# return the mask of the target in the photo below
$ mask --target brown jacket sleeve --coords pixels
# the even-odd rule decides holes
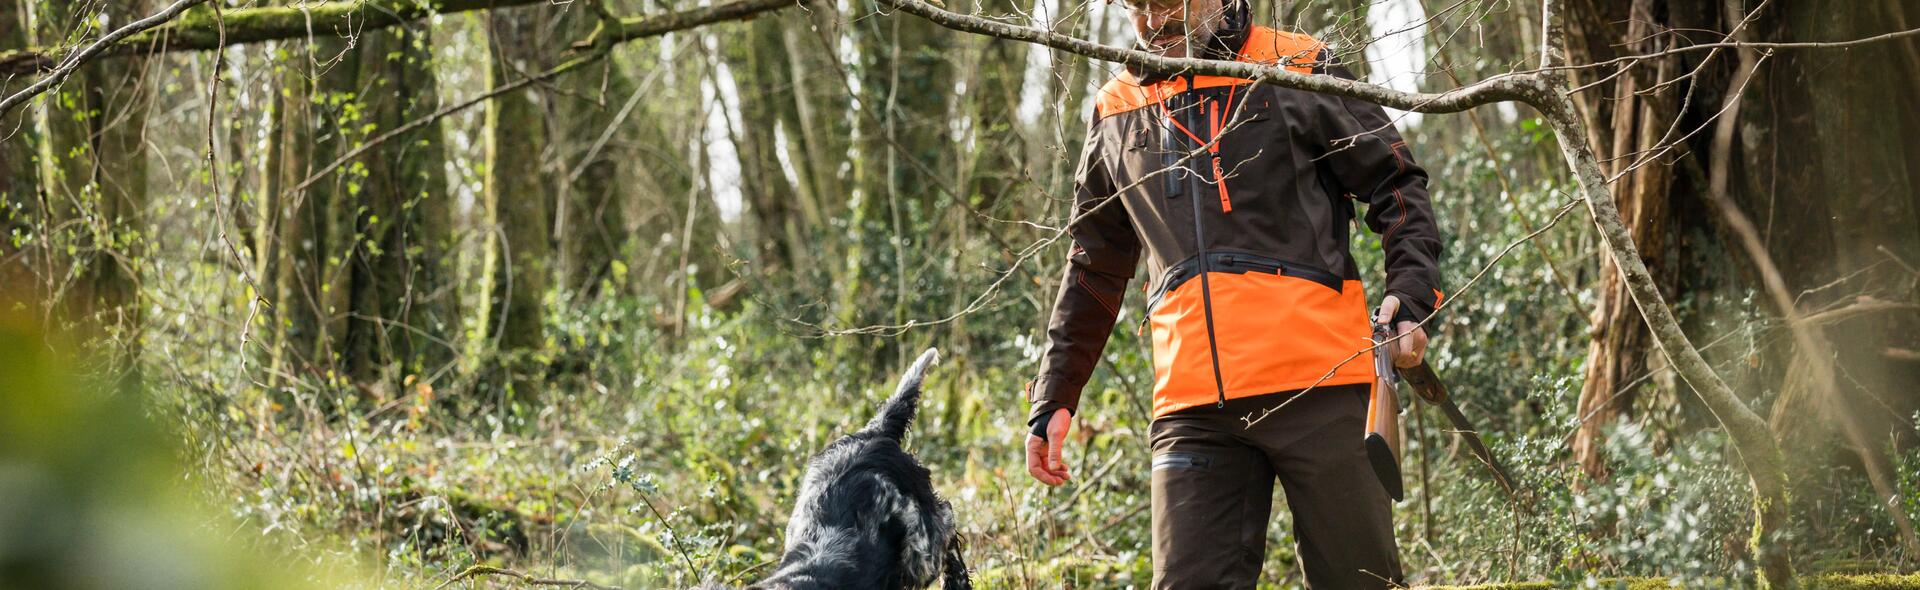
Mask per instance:
[[[1331,151],[1324,157],[1338,184],[1356,199],[1369,203],[1364,222],[1371,230],[1382,235],[1387,279],[1385,293],[1395,295],[1402,301],[1401,318],[1424,320],[1432,313],[1442,297],[1437,264],[1443,246],[1429,200],[1426,171],[1416,163],[1408,147],[1380,105],[1351,98],[1328,96],[1324,103],[1331,112],[1323,113],[1321,132]],[[1352,80],[1353,74],[1342,66],[1328,65],[1325,73]],[[1324,52],[1322,62],[1331,59]]]
[[[1028,424],[1062,407],[1076,413],[1081,390],[1094,370],[1114,325],[1127,285],[1133,276],[1141,245],[1125,208],[1113,187],[1097,136],[1097,119],[1090,126],[1076,174],[1073,211],[1078,220],[1070,223],[1067,230],[1071,240],[1070,254],[1047,329],[1048,342],[1038,377],[1028,385],[1027,395],[1031,408]]]

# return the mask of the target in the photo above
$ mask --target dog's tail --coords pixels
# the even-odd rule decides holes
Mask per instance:
[[[921,392],[921,384],[925,374],[932,364],[938,362],[939,354],[937,349],[929,348],[911,365],[903,376],[895,392],[882,406],[879,412],[862,430],[875,433],[879,436],[898,441],[903,439],[906,431],[916,412]]]

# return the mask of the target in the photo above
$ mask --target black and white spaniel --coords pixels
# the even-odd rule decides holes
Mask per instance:
[[[928,349],[910,366],[894,393],[865,427],[830,444],[811,460],[786,531],[786,546],[777,569],[767,578],[749,588],[767,590],[893,590],[929,587],[938,582],[944,590],[967,590],[972,587],[962,553],[963,545],[951,506],[935,493],[929,471],[902,448],[901,442],[915,414],[924,375],[938,357],[937,350]]]

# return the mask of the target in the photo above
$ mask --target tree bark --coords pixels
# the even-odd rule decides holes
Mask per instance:
[[[1662,286],[1669,294],[1680,277],[1669,268],[1670,238],[1681,224],[1674,218],[1672,166],[1661,163],[1641,165],[1647,153],[1674,137],[1668,135],[1677,113],[1675,91],[1642,94],[1675,74],[1672,60],[1662,60],[1615,78],[1610,95],[1603,100],[1585,100],[1589,93],[1575,97],[1596,143],[1604,149],[1608,177],[1618,176],[1614,197],[1646,264],[1671,283]],[[1641,378],[1655,368],[1649,362],[1651,341],[1617,265],[1602,265],[1596,316],[1589,319],[1591,337],[1577,413],[1582,420],[1573,442],[1575,457],[1587,475],[1598,478],[1607,474],[1603,449],[1606,431],[1632,407],[1642,382],[1660,386],[1660,381]],[[1593,63],[1626,54],[1646,53],[1664,48],[1669,38],[1661,33],[1667,7],[1657,0],[1635,0],[1631,2],[1574,2],[1568,9],[1569,52],[1576,63]]]
[[[616,58],[611,58],[601,67],[589,68],[557,79],[555,85],[570,92],[554,93],[547,97],[548,117],[559,131],[554,137],[554,151],[559,158],[556,172],[566,173],[554,203],[552,237],[559,254],[553,273],[555,285],[587,297],[600,294],[613,265],[627,250],[630,234],[626,229],[627,199],[622,190],[623,175],[631,173],[614,145],[632,139],[626,130],[641,114],[631,113],[624,119],[616,119],[628,100],[650,101],[656,94],[654,87],[639,89]],[[562,39],[548,39],[541,47],[561,46],[569,39],[585,38],[598,22],[584,3],[561,7],[557,25],[547,30],[558,31]]]
[[[1876,353],[1912,334],[1918,326],[1911,316],[1895,315],[1831,326],[1808,322],[1807,313],[1867,295],[1912,301],[1911,274],[1883,263],[1889,254],[1907,260],[1916,254],[1910,230],[1920,224],[1911,141],[1920,124],[1907,110],[1895,107],[1904,91],[1920,85],[1920,74],[1886,65],[1902,62],[1904,42],[1856,48],[1842,61],[1795,54],[1782,56],[1735,108],[1744,115],[1715,134],[1716,145],[1724,140],[1728,153],[1717,153],[1712,200],[1726,221],[1721,231],[1748,253],[1758,284],[1793,336],[1793,345],[1779,352],[1786,359],[1780,396],[1775,400],[1772,424],[1781,439],[1820,441],[1805,446],[1815,454],[1828,449],[1833,427],[1860,462],[1879,504],[1887,508],[1902,542],[1911,551],[1920,551],[1920,541],[1897,499],[1903,497],[1887,452],[1898,446],[1917,399],[1905,393],[1920,373]],[[1842,12],[1795,4],[1778,10],[1776,34],[1850,38],[1874,34],[1902,20],[1900,2],[1885,2]],[[1785,141],[1802,147],[1780,153],[1769,141]],[[1765,218],[1749,217],[1747,211],[1763,211]],[[1809,213],[1780,216],[1781,210]],[[1742,62],[1755,61],[1748,49]]]
[[[545,345],[543,300],[552,282],[552,201],[558,187],[547,164],[552,152],[543,102],[550,99],[532,87],[496,98],[488,110],[485,124],[486,146],[486,198],[493,224],[499,232],[492,280],[488,288],[491,295],[490,336],[497,337],[497,348],[508,357],[507,368],[515,394],[532,394],[521,389],[531,383],[540,369],[532,360]],[[490,85],[496,86],[545,69],[548,52],[544,50],[541,31],[552,23],[548,10],[527,9],[497,11],[489,21]]]
[[[46,255],[45,245],[37,244],[35,234],[40,227],[40,179],[37,155],[41,139],[36,122],[27,109],[16,109],[0,116],[0,305],[9,305],[13,302],[32,302],[42,300],[40,281],[35,275],[36,261]],[[0,46],[27,47],[31,37],[26,18],[28,0],[0,0]],[[0,83],[0,96],[17,91],[22,84]]]
[[[791,108],[796,83],[783,55],[781,30],[787,26],[782,18],[766,18],[746,24],[747,34],[729,36],[721,41],[725,57],[737,94],[741,125],[737,130],[729,127],[740,169],[740,189],[749,213],[758,228],[756,247],[762,266],[789,269],[812,266],[802,263],[809,255],[807,230],[795,205],[798,200],[797,189],[783,171],[778,146],[783,112]]]
[[[968,42],[978,45],[977,59],[966,72],[970,85],[965,106],[972,134],[972,144],[965,152],[965,197],[976,210],[992,210],[1002,196],[1018,196],[1021,191],[1015,189],[1036,177],[1027,164],[1036,160],[1027,153],[1018,115],[1026,69],[1027,46],[1017,42],[989,37],[981,37]],[[1015,14],[1027,8],[1009,0],[981,0],[981,9],[990,14]],[[1062,117],[1079,117],[1079,112],[1063,112]]]
[[[336,211],[347,208],[344,184],[339,177],[294,190],[321,163],[332,161],[342,149],[348,121],[343,121],[347,96],[351,96],[357,77],[351,69],[319,65],[346,50],[346,41],[319,37],[311,42],[289,42],[276,47],[285,57],[276,64],[263,206],[261,242],[274,246],[262,255],[263,296],[271,303],[278,320],[273,322],[274,376],[289,372],[314,378],[345,371],[335,361],[335,341],[345,335],[345,323],[335,319],[344,308],[338,294],[351,292],[351,276],[342,263],[351,251],[350,236],[339,233]]]
[[[138,271],[144,252],[144,212],[148,191],[144,141],[152,84],[144,58],[112,62],[94,62],[81,65],[47,105],[43,176],[48,185],[48,224],[56,229],[48,246],[60,259],[51,266],[57,278],[50,302],[84,331],[96,336],[122,386],[137,384],[136,361],[141,314],[137,304]],[[90,26],[97,12],[78,12],[94,5],[105,11],[110,22],[126,22],[146,15],[148,4],[137,0],[117,0],[103,3],[48,5],[38,12],[40,39],[87,39],[94,35],[77,32]]]
[[[458,324],[447,282],[447,255],[452,241],[450,196],[445,174],[444,141],[439,123],[416,128],[363,154],[352,168],[365,171],[356,213],[359,230],[352,322],[348,343],[349,373],[364,381],[384,377],[390,386],[398,386],[405,376],[424,377],[440,368],[454,356],[452,343]],[[355,53],[360,71],[359,97],[374,132],[396,128],[429,114],[440,106],[433,68],[433,42],[429,26],[410,24],[362,35]]]

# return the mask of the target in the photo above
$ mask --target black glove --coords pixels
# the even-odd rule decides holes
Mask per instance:
[[[1044,441],[1048,439],[1047,432],[1052,414],[1034,418],[1030,426],[1030,433]]]

